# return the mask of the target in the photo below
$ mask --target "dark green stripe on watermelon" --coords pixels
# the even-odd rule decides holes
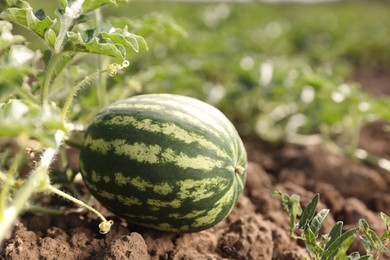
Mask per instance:
[[[223,114],[211,106],[197,100],[181,96],[162,94],[138,96],[115,103],[99,114],[87,130],[80,158],[82,175],[92,194],[110,210],[136,224],[161,230],[177,232],[193,232],[213,226],[228,215],[243,189],[247,173],[239,174],[235,170],[237,166],[246,168],[246,153],[236,130]]]

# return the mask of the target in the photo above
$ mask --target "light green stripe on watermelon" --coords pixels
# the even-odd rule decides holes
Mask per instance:
[[[225,135],[227,133],[224,129],[220,127],[216,121],[208,116],[208,111],[204,111],[197,109],[193,109],[192,111],[176,109],[173,109],[175,102],[166,102],[163,100],[157,101],[152,104],[145,104],[141,105],[137,103],[120,103],[111,105],[108,109],[114,110],[118,108],[126,108],[131,109],[135,108],[140,111],[145,111],[146,114],[151,113],[157,113],[171,115],[179,119],[184,122],[191,122],[191,124],[195,125],[205,133],[211,133],[215,137],[222,141],[227,137],[220,134],[222,130]],[[100,123],[99,118],[95,123]],[[167,108],[168,105],[171,108]],[[175,104],[178,106],[180,104]],[[210,110],[210,107],[207,108]],[[158,105],[154,104],[157,103]]]
[[[117,195],[116,197],[118,201],[122,203],[123,205],[128,206],[136,205],[141,206],[143,204],[140,199],[136,198],[137,197],[129,196]]]
[[[194,210],[186,214],[172,213],[167,216],[174,219],[193,219],[205,213],[207,211],[205,210]]]
[[[113,126],[117,125],[132,126],[137,129],[153,133],[158,133],[166,135],[177,140],[182,141],[187,144],[196,143],[200,144],[203,147],[215,151],[217,155],[223,158],[229,158],[226,152],[221,149],[212,142],[208,140],[203,136],[199,134],[186,130],[172,123],[160,122],[155,122],[150,119],[137,120],[134,116],[119,115],[107,120],[102,120],[96,123]]]
[[[211,224],[215,222],[217,218],[222,212],[226,210],[226,207],[230,205],[230,207],[227,212],[230,212],[235,204],[231,202],[234,201],[235,195],[235,185],[233,184],[228,191],[226,191],[224,195],[215,203],[207,213],[206,215],[199,217],[195,218],[195,223],[190,226],[197,227],[206,226]]]
[[[181,204],[182,204],[180,200],[179,199],[175,199],[171,201],[160,200],[156,199],[147,199],[147,205],[154,209],[154,210],[158,210],[161,208],[171,207],[172,208],[180,208]]]
[[[182,111],[186,114],[194,115],[198,115],[198,117],[201,121],[202,125],[208,125],[216,129],[218,134],[227,132],[224,128],[225,125],[221,125],[216,119],[221,117],[221,112],[214,108],[209,106],[202,102],[202,103],[191,100],[190,99],[188,103],[185,107],[181,105],[183,101],[176,102],[177,107],[180,107],[180,111]],[[171,104],[175,106],[173,100],[162,99],[155,104],[166,105]]]
[[[101,182],[102,180],[106,183],[109,183],[111,181],[111,177],[107,175],[102,175],[96,172],[97,171],[92,171],[92,175],[91,176],[92,180],[94,183]]]
[[[196,120],[199,120],[201,126],[208,125],[212,129],[216,130],[215,132],[217,136],[221,136],[222,132],[226,136],[231,136],[231,131],[236,132],[236,131],[230,122],[226,120],[220,120],[226,117],[217,109],[205,103],[195,99],[186,97],[166,94],[163,94],[158,98],[151,96],[146,95],[139,98],[144,102],[148,103],[149,102],[156,105],[160,105],[162,107],[173,107],[178,108],[171,112],[177,115],[181,113],[188,119],[188,115],[193,115],[192,120],[194,120],[194,116],[197,116]],[[186,102],[185,106],[182,105]]]
[[[190,199],[195,202],[204,199],[211,197],[218,191],[223,190],[228,187],[229,183],[228,179],[220,177],[212,177],[210,178],[204,178],[199,180],[193,179],[188,179],[180,181],[177,181],[177,186],[179,187],[179,191],[177,194],[178,198],[182,199],[182,200],[186,199]]]
[[[111,148],[110,144],[106,142],[107,141],[101,138],[95,139],[93,139],[91,135],[86,136],[86,137],[84,141],[84,145],[88,146],[90,149],[104,155],[106,155]]]
[[[119,187],[123,186],[130,185],[137,189],[141,191],[146,191],[146,189],[152,190],[154,192],[158,194],[165,195],[167,195],[172,192],[172,188],[167,182],[157,183],[148,182],[138,176],[133,178],[128,176],[125,176],[122,172],[114,173],[115,177],[115,184],[119,186]]]
[[[100,189],[97,186],[86,180],[84,180],[84,181],[89,189],[92,190],[100,196],[106,199],[114,201],[114,200],[118,201],[122,204],[128,206],[134,206],[132,205],[142,206],[143,203],[138,198],[131,196],[125,196],[118,194],[111,193]]]
[[[181,168],[185,169],[189,168],[210,171],[214,169],[223,167],[224,161],[212,159],[203,155],[198,155],[195,157],[190,157],[183,153],[177,153],[169,148],[164,150],[158,145],[148,145],[141,143],[128,144],[125,139],[119,139],[111,141],[106,141],[101,138],[95,139],[90,135],[87,136],[84,142],[84,146],[92,150],[101,154],[106,154],[110,151],[112,151],[117,155],[122,155],[132,160],[142,163],[156,164],[163,163],[171,163]]]

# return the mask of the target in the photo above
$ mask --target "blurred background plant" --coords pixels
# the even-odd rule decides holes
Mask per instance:
[[[18,216],[25,210],[37,210],[45,212],[61,214],[59,210],[42,207],[37,201],[46,193],[53,193],[72,201],[94,212],[103,221],[99,227],[101,233],[107,233],[113,221],[108,221],[98,212],[82,201],[60,190],[56,184],[67,184],[69,188],[77,194],[73,181],[78,171],[69,166],[71,162],[66,156],[70,148],[69,144],[74,144],[71,137],[78,124],[67,119],[67,113],[74,97],[81,88],[89,84],[91,80],[98,79],[100,97],[106,96],[104,85],[107,76],[113,76],[130,65],[127,56],[129,51],[136,52],[147,47],[145,40],[141,37],[128,31],[126,27],[121,28],[115,27],[103,21],[99,9],[100,7],[115,2],[103,0],[93,1],[88,0],[62,1],[55,2],[57,19],[47,15],[43,9],[34,9],[28,1],[8,0],[0,3],[0,64],[1,68],[0,79],[0,117],[1,123],[0,138],[0,244],[8,234]],[[55,84],[60,77],[67,77],[62,86]],[[113,57],[103,65],[101,55]],[[105,106],[104,100],[99,98],[94,106]],[[84,58],[89,53],[97,56]],[[17,29],[13,32],[13,24]],[[98,66],[92,65],[93,60]],[[84,67],[87,62],[92,63]]]
[[[74,181],[78,172],[76,159],[71,159],[82,139],[82,131],[96,113],[110,102],[143,93],[166,92],[191,96],[204,100],[218,107],[234,122],[242,136],[249,137],[255,136],[271,144],[278,145],[288,142],[307,144],[325,143],[339,152],[370,163],[390,171],[389,161],[370,155],[358,146],[360,130],[368,123],[379,120],[390,121],[389,97],[371,95],[367,87],[356,82],[358,71],[382,71],[390,65],[390,19],[387,1],[343,1],[307,5],[287,3],[283,4],[267,4],[259,2],[221,1],[135,1],[117,6],[108,0],[90,1],[24,1],[8,0],[0,3],[0,123],[0,181],[1,185],[0,220],[4,222],[6,214],[12,213],[15,219],[21,210],[34,209],[42,196],[32,196],[33,192],[43,191],[42,182],[65,185],[77,196]],[[124,60],[130,60],[130,66],[123,68],[116,77],[110,77],[106,71],[117,67],[109,65],[115,62],[121,65]],[[50,182],[46,177],[33,185],[24,180],[38,171],[47,176],[50,171]],[[82,12],[66,19],[66,7],[81,2]],[[18,214],[9,210],[18,200]],[[76,100],[69,106],[76,93]],[[142,55],[133,55],[140,50]]]
[[[145,1],[133,3],[132,8],[117,10],[106,9],[107,14],[114,14],[119,17],[111,21],[118,26],[127,26],[147,39],[151,51],[135,58],[129,72],[111,84],[110,99],[115,100],[137,93],[166,92],[190,95],[204,100],[218,107],[232,119],[243,136],[257,136],[266,141],[276,145],[286,142],[306,144],[325,143],[338,152],[390,170],[389,161],[372,156],[358,146],[359,137],[362,127],[373,121],[390,119],[389,98],[383,95],[379,97],[370,94],[370,86],[361,85],[356,80],[360,71],[383,71],[390,63],[390,19],[387,14],[388,4],[382,1],[339,1],[330,3],[310,4],[287,3],[283,4],[265,4],[257,1],[242,3],[238,2],[200,3],[196,1],[177,1],[171,2]],[[127,17],[150,20],[163,15],[174,18],[188,33],[187,37],[148,37],[148,30],[139,26],[137,22],[127,21]],[[122,86],[127,86],[127,92],[120,91]],[[159,14],[149,15],[159,9]]]

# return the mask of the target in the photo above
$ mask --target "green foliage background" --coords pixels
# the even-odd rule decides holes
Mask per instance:
[[[73,180],[78,172],[66,157],[67,151],[81,144],[83,131],[96,113],[111,102],[138,94],[165,92],[196,97],[220,108],[234,123],[242,136],[257,136],[273,145],[288,142],[329,144],[344,153],[365,160],[364,153],[358,146],[360,130],[367,123],[376,120],[390,121],[389,96],[373,97],[352,79],[357,70],[382,71],[390,66],[390,27],[389,4],[385,1],[344,1],[311,5],[219,2],[207,3],[171,1],[135,1],[127,3],[123,0],[117,0],[118,5],[109,5],[116,1],[104,0],[85,0],[81,8],[82,14],[73,18],[66,13],[66,7],[78,2],[73,0],[39,1],[4,0],[0,5],[0,154],[0,241],[21,210],[30,209],[40,197],[32,194],[50,191],[65,197],[53,184],[65,184],[77,195]],[[52,169],[52,163],[56,157],[60,158],[58,168]],[[104,224],[109,224],[103,231],[107,232],[112,224],[101,216]],[[123,60],[129,60],[130,67],[124,66]],[[6,5],[17,7],[5,10]],[[362,223],[362,229],[370,230]]]
[[[358,68],[378,70],[390,64],[390,20],[387,10],[388,4],[378,1],[345,1],[333,3],[310,5],[295,5],[291,4],[273,5],[256,3],[246,4],[180,4],[155,1],[148,3],[133,2],[131,8],[105,9],[105,13],[121,16],[111,21],[116,25],[126,24],[147,39],[151,51],[132,57],[132,65],[119,85],[135,87],[137,93],[168,92],[194,96],[207,101],[221,108],[236,124],[242,134],[256,134],[266,140],[277,143],[288,138],[289,133],[309,134],[320,133],[324,136],[343,133],[338,142],[350,144],[356,135],[353,129],[358,130],[362,124],[377,118],[390,119],[386,98],[375,99],[369,96],[351,79]],[[160,34],[149,34],[138,30],[137,24],[126,19],[140,19],[156,10],[174,19],[187,33],[184,38],[179,34],[172,35],[170,28],[162,28]],[[119,99],[113,87],[112,98]],[[335,101],[336,95],[343,99]]]

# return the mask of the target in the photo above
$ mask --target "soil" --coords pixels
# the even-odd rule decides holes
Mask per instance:
[[[270,198],[270,192],[276,190],[300,195],[303,208],[307,205],[316,193],[320,193],[320,209],[329,207],[330,213],[326,218],[322,228],[322,232],[329,232],[335,221],[344,221],[344,230],[356,226],[360,218],[366,219],[373,230],[381,234],[385,231],[385,227],[379,215],[381,211],[390,215],[390,173],[348,158],[329,149],[325,145],[304,146],[285,144],[278,147],[271,146],[255,138],[247,138],[245,142],[249,157],[248,178],[245,190],[231,214],[223,221],[210,229],[200,232],[181,235],[157,232],[132,226],[103,208],[97,201],[93,201],[93,206],[99,209],[106,217],[115,221],[112,231],[105,235],[98,234],[99,221],[92,213],[80,212],[68,203],[60,202],[69,209],[65,215],[55,216],[26,212],[17,223],[10,237],[4,244],[0,255],[0,259],[176,259],[301,259],[308,256],[302,244],[289,238],[289,220],[278,199]],[[374,122],[362,128],[359,146],[374,154],[390,160],[390,124],[386,122]],[[352,250],[364,252],[361,244],[355,243]],[[367,80],[367,74],[360,74],[363,80]],[[389,255],[382,255],[382,259],[390,259]],[[377,94],[379,88],[371,93]]]

